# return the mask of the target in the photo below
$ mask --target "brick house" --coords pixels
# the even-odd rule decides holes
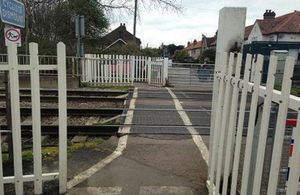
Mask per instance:
[[[216,46],[216,35],[212,37],[207,37],[204,35],[202,35],[202,40],[200,41],[194,40],[193,43],[188,42],[187,47],[183,49],[187,51],[188,51],[189,56],[195,58],[195,59],[199,57],[201,54],[203,52],[208,49],[215,48]]]
[[[122,45],[126,45],[133,42],[133,34],[127,31],[125,24],[126,23],[122,24],[122,22],[119,27],[114,30],[103,37],[103,42],[102,49],[105,50],[109,49],[110,48],[121,47]],[[135,40],[136,45],[137,45],[139,48],[141,44],[141,40],[140,39],[136,37]]]
[[[193,43],[188,42],[187,45],[187,47],[183,49],[186,50],[188,52],[189,56],[195,58],[195,59],[199,57],[201,53],[202,43],[202,41],[197,41],[196,38],[193,42]]]
[[[257,19],[254,24],[245,28],[245,44],[249,44],[255,41],[261,41],[292,42],[300,42],[300,11],[294,11],[294,12],[277,17],[276,16],[275,12],[267,9],[263,16],[263,19]]]
[[[293,80],[299,82],[300,80],[300,16],[300,12],[296,11],[277,17],[275,11],[267,10],[263,15],[263,19],[257,19],[254,24],[246,27],[245,32],[244,49],[243,47],[244,59],[246,53],[255,54],[261,54],[265,56],[263,70],[262,75],[262,82],[266,82],[269,59],[269,57],[272,53],[279,57],[279,61],[283,61],[287,56],[291,56],[296,59]]]
[[[288,55],[293,57],[297,60],[296,64],[300,66],[300,12],[295,10],[296,11],[277,17],[275,12],[267,9],[263,16],[263,19],[257,19],[254,24],[246,27],[245,32],[244,49],[248,52],[253,53],[251,52],[260,53],[268,56],[270,52],[274,50],[284,50],[288,51]]]

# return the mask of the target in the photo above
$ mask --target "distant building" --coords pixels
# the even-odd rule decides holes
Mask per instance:
[[[296,11],[279,17],[274,17],[276,16],[275,12],[267,9],[263,16],[263,19],[257,19],[254,24],[245,28],[245,44],[250,44],[255,41],[290,42],[300,42],[300,12]]]
[[[207,37],[204,35],[202,35],[202,51],[204,51],[208,49],[215,49],[216,47],[217,35],[217,31],[215,35],[216,36],[211,37]]]
[[[187,47],[183,49],[186,50],[188,52],[189,56],[195,58],[195,59],[199,57],[201,53],[202,43],[202,41],[199,41],[197,42],[196,38],[193,42],[193,43],[188,42],[187,45]]]
[[[254,24],[246,27],[245,32],[244,51],[255,54],[256,53],[265,55],[269,55],[271,51],[276,50],[288,50],[288,55],[293,57],[297,60],[296,64],[300,66],[300,12],[296,11],[277,17],[275,12],[267,9],[263,16],[263,19],[257,19]]]
[[[245,57],[246,53],[255,54],[261,54],[265,56],[264,66],[263,71],[263,82],[266,82],[268,65],[269,62],[268,57],[273,53],[285,53],[286,56],[290,56],[295,57],[296,61],[293,80],[300,81],[300,67],[297,65],[300,65],[300,12],[296,11],[277,17],[275,11],[267,10],[263,15],[263,19],[257,19],[254,24],[246,27],[245,30],[245,36],[243,52]]]
[[[132,34],[126,30],[125,22],[123,25],[121,22],[120,26],[105,36],[103,38],[103,42],[102,49],[105,50],[106,50],[110,48],[119,47],[123,45],[126,45],[133,42],[133,34]],[[136,45],[140,47],[141,43],[141,41],[139,38],[135,37],[135,41]]]
[[[187,47],[183,49],[187,51],[188,51],[189,56],[195,58],[195,59],[199,57],[205,50],[215,48],[216,46],[216,35],[212,37],[207,37],[204,35],[202,35],[202,40],[200,41],[194,40],[193,43],[188,42]]]

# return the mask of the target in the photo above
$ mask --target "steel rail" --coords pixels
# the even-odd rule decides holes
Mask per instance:
[[[122,133],[118,133],[118,129],[121,127],[126,127],[130,126],[132,127],[155,128],[180,128],[193,127],[199,130],[199,135],[210,135],[210,131],[209,126],[202,126],[194,125],[190,126],[180,125],[149,125],[141,124],[137,125],[127,124],[121,125],[67,125],[68,135],[98,135],[107,136],[116,135],[121,136],[126,135]],[[184,135],[186,133],[173,131],[169,131],[157,130],[152,132],[147,131],[143,132],[136,132],[134,131],[129,133],[129,135],[150,134],[156,135],[163,134],[169,134],[180,135],[180,134]],[[55,125],[42,125],[41,128],[42,134],[47,135],[58,135],[59,126]],[[21,125],[22,135],[27,136],[32,134],[32,125]],[[12,132],[5,129],[8,129],[7,125],[0,125],[0,133],[9,133]],[[244,127],[243,132],[243,136],[247,136],[247,129],[248,128]],[[187,130],[187,135],[190,135]],[[269,137],[272,136],[268,134]],[[273,128],[268,128],[271,129]]]
[[[93,135],[114,135],[118,131],[119,125],[72,125],[68,125],[67,127],[67,131],[68,135],[76,135],[80,134]],[[42,124],[41,129],[42,134],[53,135],[58,135],[59,126],[55,125],[43,125]],[[22,135],[31,135],[32,133],[32,125],[21,125]],[[0,129],[8,129],[7,125],[0,125]],[[0,130],[1,133],[2,131],[3,130]]]
[[[114,102],[123,102],[127,99],[125,98],[119,98],[101,97],[95,97],[77,96],[70,96],[66,98],[68,99],[66,100],[71,101],[97,101]],[[41,101],[44,102],[58,102],[58,97],[56,96],[40,96]],[[20,101],[31,101],[31,96],[29,95],[21,95],[20,97]],[[0,101],[4,101],[6,97],[5,95],[0,94]]]
[[[67,111],[68,116],[91,116],[95,115],[100,116],[114,116],[122,114],[123,110],[124,109],[114,108],[110,108],[90,109],[86,109],[68,108]],[[58,114],[58,108],[41,108],[41,115],[44,116],[57,116]],[[30,108],[20,108],[21,114],[23,116],[30,116],[32,112],[32,109]],[[1,115],[6,114],[6,108],[0,108],[0,113]]]
[[[67,95],[72,96],[70,95],[87,96],[116,96],[123,95],[128,93],[128,91],[124,91],[102,90],[67,90]],[[55,89],[41,89],[40,92],[43,95],[58,95],[58,91]],[[20,94],[31,94],[31,90],[29,89],[20,89]],[[5,90],[4,88],[0,88],[0,93],[4,94]]]

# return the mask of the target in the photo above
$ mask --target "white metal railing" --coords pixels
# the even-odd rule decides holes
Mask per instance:
[[[43,181],[56,179],[59,178],[59,189],[60,193],[66,193],[67,171],[67,110],[66,81],[66,51],[64,43],[59,43],[57,46],[58,55],[56,61],[57,64],[47,65],[39,65],[38,46],[36,43],[29,43],[30,55],[27,63],[20,65],[17,54],[17,44],[8,44],[8,52],[7,63],[0,66],[0,71],[9,71],[11,101],[12,129],[8,131],[12,133],[13,142],[14,176],[3,176],[3,168],[2,155],[0,155],[0,194],[4,194],[4,184],[9,183],[14,183],[15,189],[15,194],[23,194],[24,191],[23,186],[23,182],[34,182],[34,188],[35,194],[43,194],[42,189]],[[59,121],[59,172],[55,173],[42,173],[41,125],[40,102],[40,76],[39,71],[43,70],[45,71],[54,70],[58,72]],[[31,84],[32,110],[32,128],[33,150],[33,161],[34,169],[32,175],[23,175],[22,158],[21,124],[20,113],[19,75],[19,71],[30,71]],[[2,153],[1,144],[0,145],[0,154]]]
[[[78,65],[78,57],[67,56],[66,58],[67,70],[67,75],[72,76],[77,76],[78,68],[77,63]],[[57,64],[57,56],[45,55],[38,55],[38,59],[39,65],[53,65]],[[29,64],[30,59],[30,55],[20,54],[17,55],[17,60],[19,65],[24,65]],[[57,70],[41,70],[39,75],[56,76],[57,74]],[[8,55],[6,54],[0,54],[0,64],[7,64],[8,62]],[[19,72],[22,74],[30,74],[30,71],[26,70],[24,70]]]
[[[238,188],[238,178],[242,178],[241,185],[239,190],[242,195],[251,194],[261,194],[262,177],[266,152],[267,138],[269,126],[270,115],[272,103],[278,104],[278,116],[276,122],[273,147],[271,151],[270,170],[266,188],[268,195],[273,195],[277,193],[277,188],[286,123],[288,109],[292,109],[298,113],[297,124],[294,137],[294,151],[289,163],[290,167],[289,179],[286,190],[286,194],[291,195],[296,195],[299,185],[300,155],[300,97],[290,96],[291,84],[291,78],[293,74],[295,60],[291,57],[287,57],[285,66],[281,92],[274,90],[275,73],[277,66],[277,57],[271,55],[266,86],[261,86],[261,73],[263,65],[264,57],[259,54],[254,61],[252,55],[247,54],[245,65],[244,77],[240,78],[242,62],[242,54],[237,54],[230,53],[229,58],[227,53],[217,54],[215,74],[214,93],[214,109],[212,113],[212,123],[210,143],[210,159],[207,185],[209,189],[210,194],[227,194],[236,195]],[[241,151],[243,127],[247,105],[247,95],[251,95],[250,113],[247,130],[247,136],[245,148],[244,159],[240,156]],[[259,98],[263,100],[263,106],[261,124],[256,124],[257,111]],[[257,145],[254,146],[255,130],[258,126],[259,129]],[[252,70],[254,73],[254,83],[248,81]],[[250,182],[250,173],[254,175]],[[241,90],[241,98],[238,97]],[[243,166],[239,166],[242,160]],[[238,172],[242,167],[242,173]],[[256,160],[251,164],[252,159]]]
[[[187,63],[175,63],[173,62],[169,68],[169,81],[172,85],[181,86],[197,86],[212,85],[213,80],[214,76],[214,64],[207,64]]]

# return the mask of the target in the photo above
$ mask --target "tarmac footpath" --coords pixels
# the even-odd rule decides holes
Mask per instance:
[[[122,135],[119,139],[114,139],[117,146],[116,150],[109,156],[75,178],[68,182],[69,194],[110,195],[195,195],[208,194],[205,184],[207,173],[208,144],[209,136],[199,136],[199,131],[193,127],[195,119],[191,120],[190,117],[194,117],[192,113],[187,114],[182,104],[189,99],[186,97],[182,102],[171,89],[159,87],[153,87],[146,85],[139,85],[135,90],[129,104],[129,108],[127,112],[125,122],[128,126],[124,126],[120,131]],[[192,102],[187,102],[189,106]]]

